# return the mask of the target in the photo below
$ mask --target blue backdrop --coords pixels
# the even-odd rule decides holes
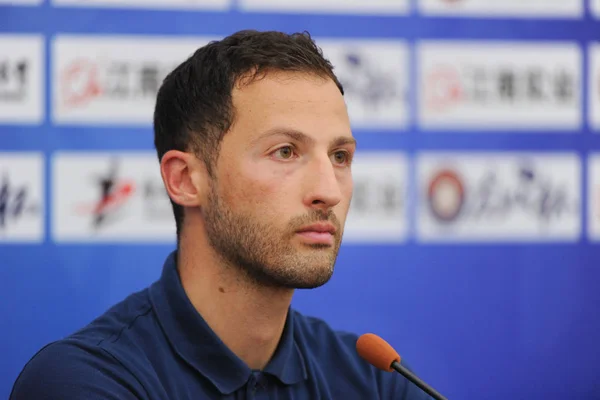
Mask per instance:
[[[600,147],[600,138],[588,125],[587,91],[593,90],[587,69],[588,45],[600,37],[600,24],[586,7],[579,17],[426,16],[413,6],[407,14],[390,15],[326,12],[245,12],[236,4],[224,10],[171,10],[59,7],[46,2],[32,5],[0,5],[0,34],[43,34],[45,72],[43,114],[40,123],[5,122],[0,124],[0,152],[42,152],[44,156],[44,236],[40,243],[0,243],[0,347],[0,397],[6,398],[22,366],[40,347],[79,328],[134,290],[139,290],[158,278],[164,259],[175,243],[59,243],[52,239],[52,155],[58,151],[110,151],[153,150],[151,126],[119,124],[56,124],[52,118],[52,36],[59,34],[94,35],[105,34],[183,36],[223,36],[241,29],[308,31],[315,36],[341,38],[404,39],[410,45],[424,39],[539,41],[573,41],[581,50],[581,124],[552,133],[531,127],[525,132],[500,127],[481,134],[470,129],[422,129],[417,120],[417,81],[414,68],[408,80],[409,121],[403,129],[380,128],[363,124],[353,130],[363,151],[399,150],[411,156],[428,150],[493,151],[573,151],[581,158],[581,233],[573,240],[546,242],[507,240],[502,241],[423,243],[415,238],[416,202],[407,209],[410,232],[402,243],[352,241],[343,246],[332,282],[319,290],[298,292],[293,303],[303,312],[325,318],[335,327],[360,333],[375,332],[386,338],[425,380],[450,399],[600,399],[600,383],[596,363],[600,356],[600,314],[596,311],[600,300],[600,248],[587,237],[587,156]],[[410,50],[410,64],[415,66],[415,51]]]

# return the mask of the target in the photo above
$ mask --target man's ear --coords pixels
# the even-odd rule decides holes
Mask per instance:
[[[196,157],[192,154],[175,150],[172,150],[165,153],[161,159],[160,166],[162,178],[169,196],[175,203],[185,207],[197,207],[201,205],[204,199],[207,184],[204,164]]]

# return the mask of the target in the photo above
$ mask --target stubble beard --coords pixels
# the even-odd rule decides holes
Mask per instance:
[[[328,282],[332,275],[341,243],[342,231],[339,223],[333,212],[326,213],[316,210],[305,216],[293,218],[283,231],[260,221],[260,215],[243,215],[234,212],[218,195],[215,184],[211,184],[208,205],[204,210],[205,227],[209,243],[228,267],[237,268],[250,284],[275,288],[298,289],[310,289],[319,287]],[[296,230],[301,227],[319,221],[328,221],[336,227],[333,245],[317,244],[306,244],[294,245],[293,241]]]

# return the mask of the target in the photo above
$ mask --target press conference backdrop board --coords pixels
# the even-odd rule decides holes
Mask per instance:
[[[333,280],[321,289],[298,292],[293,304],[303,312],[326,319],[333,327],[358,333],[375,332],[389,340],[422,378],[451,399],[599,399],[600,385],[595,361],[600,358],[599,273],[600,250],[600,1],[564,0],[237,0],[0,0],[0,346],[0,397],[6,398],[19,371],[38,348],[79,328],[130,293],[158,279],[163,260],[174,247],[174,223],[153,150],[151,120],[156,91],[163,76],[198,47],[241,29],[310,31],[333,64],[346,89],[346,99],[359,149],[354,167],[355,191],[343,245]],[[102,181],[110,183],[105,205],[99,208]]]

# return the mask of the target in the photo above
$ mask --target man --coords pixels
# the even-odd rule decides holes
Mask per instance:
[[[167,77],[159,91],[154,115],[155,141],[163,181],[172,202],[177,226],[178,249],[167,258],[161,278],[147,289],[132,295],[80,331],[43,349],[28,363],[14,387],[11,399],[154,399],[231,399],[256,398],[283,399],[426,399],[422,392],[399,375],[377,371],[355,353],[356,335],[334,331],[323,321],[305,316],[290,308],[294,289],[321,287],[332,275],[353,190],[351,164],[355,149],[342,88],[328,62],[307,34],[243,31],[201,48]]]

